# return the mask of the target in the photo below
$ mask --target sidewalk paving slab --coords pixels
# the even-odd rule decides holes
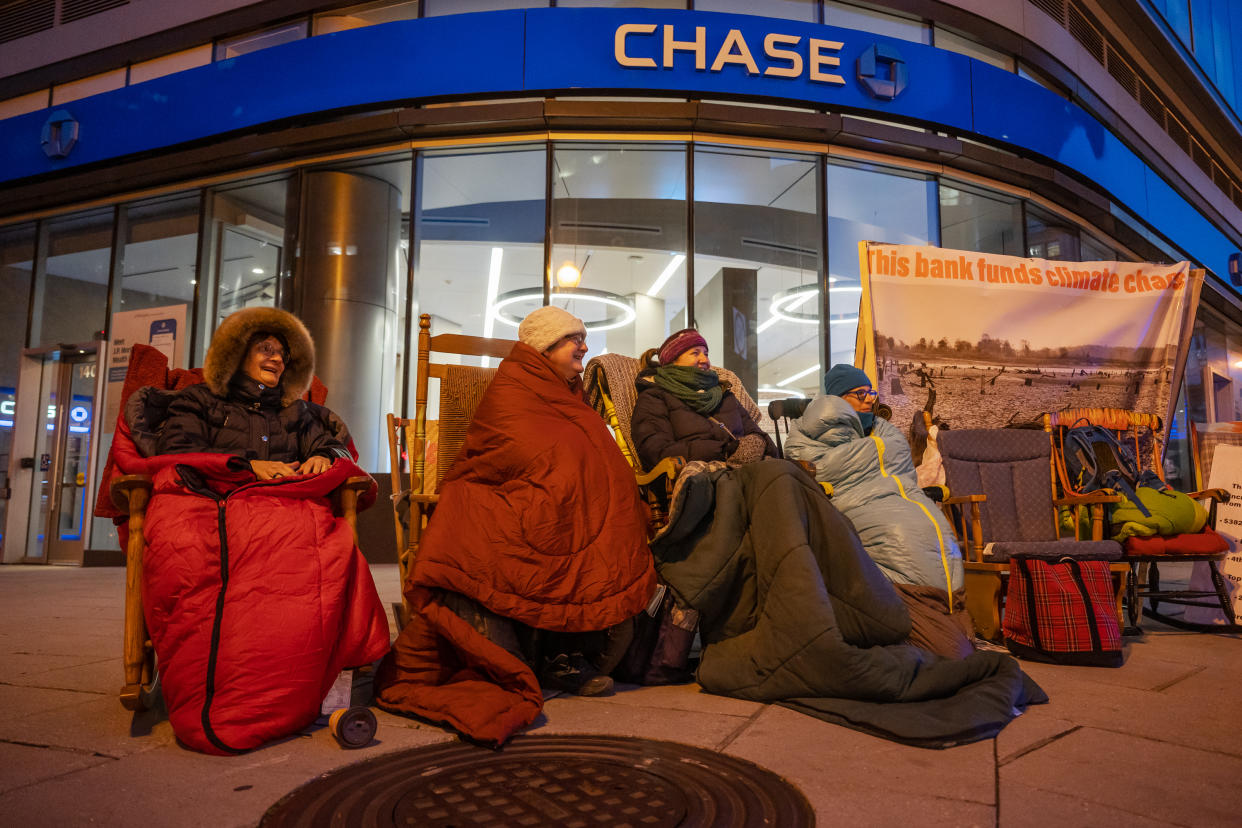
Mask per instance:
[[[1127,664],[1116,670],[1023,663],[1023,667],[1050,694],[1051,703],[1032,707],[993,739],[940,751],[899,745],[783,708],[706,694],[695,683],[654,688],[620,684],[615,695],[599,698],[553,697],[530,735],[595,734],[673,740],[718,751],[759,764],[795,784],[814,806],[821,824],[876,825],[1090,826],[1233,825],[1242,806],[1242,740],[1242,636],[1189,633],[1144,620],[1145,636],[1126,638]],[[251,826],[285,794],[327,771],[394,752],[454,741],[455,735],[433,724],[376,710],[379,729],[375,743],[359,751],[342,751],[322,725],[239,757],[205,756],[179,746],[160,711],[133,715],[119,705],[123,569],[0,566],[0,826],[101,825]],[[371,567],[385,606],[401,599],[396,565]]]

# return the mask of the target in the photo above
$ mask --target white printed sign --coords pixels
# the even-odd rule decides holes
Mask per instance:
[[[181,368],[189,333],[186,326],[186,303],[168,306],[119,312],[112,315],[111,336],[107,361],[108,381],[107,397],[108,405],[105,414],[105,429],[110,430],[119,412],[120,394],[127,372],[131,349],[135,343],[150,345],[163,352],[168,359],[170,368]]]
[[[1208,488],[1220,488],[1230,493],[1230,501],[1217,505],[1216,531],[1230,544],[1227,557],[1217,565],[1224,578],[1230,594],[1235,616],[1242,619],[1242,561],[1242,446],[1222,445],[1215,446]],[[1187,622],[1210,624],[1223,624],[1227,621],[1219,608],[1188,606],[1184,617]],[[1195,562],[1189,587],[1193,590],[1214,590],[1207,562]]]

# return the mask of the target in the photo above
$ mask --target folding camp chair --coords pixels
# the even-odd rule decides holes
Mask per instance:
[[[401,583],[405,584],[417,554],[422,531],[438,500],[437,488],[460,452],[473,415],[496,371],[496,367],[433,363],[431,354],[505,359],[516,341],[455,334],[432,335],[430,315],[421,314],[419,324],[416,381],[415,417],[409,419],[388,415],[390,463],[394,496],[394,516]],[[426,419],[430,379],[437,379],[439,387],[438,421],[430,422]],[[393,608],[397,629],[403,628],[410,615],[404,597],[402,604]],[[434,462],[428,464],[429,428],[435,432]],[[408,504],[408,530],[401,517]]]
[[[1127,537],[1123,544],[1123,560],[1131,567],[1127,582],[1127,603],[1131,628],[1137,628],[1142,613],[1177,626],[1180,621],[1158,612],[1161,602],[1189,606],[1219,606],[1231,625],[1235,622],[1228,593],[1217,565],[1227,555],[1228,545],[1214,530],[1215,503],[1228,499],[1229,493],[1216,489],[1186,493],[1192,498],[1211,502],[1208,523],[1201,532],[1149,537]],[[1053,436],[1055,465],[1061,491],[1074,493],[1074,486],[1067,473],[1064,450],[1066,432],[1078,425],[1095,425],[1108,429],[1121,442],[1132,446],[1140,470],[1152,471],[1163,481],[1163,422],[1157,415],[1112,408],[1074,408],[1046,414],[1044,418],[1045,429]],[[1214,590],[1161,589],[1158,565],[1163,561],[1205,561],[1211,574]],[[1145,598],[1149,606],[1141,608]]]

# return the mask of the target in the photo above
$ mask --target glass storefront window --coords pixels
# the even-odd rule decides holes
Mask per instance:
[[[408,151],[389,156],[327,167],[305,169],[301,179],[302,198],[294,274],[297,301],[281,301],[283,307],[295,307],[316,341],[316,373],[328,390],[327,405],[347,423],[362,465],[369,470],[387,470],[386,414],[397,409],[394,393],[406,368],[397,321],[408,271],[405,223],[409,212],[412,159]]]
[[[838,2],[834,0],[824,0],[824,23],[828,25],[858,30],[905,40],[926,44],[930,43],[930,27],[922,21],[850,3]]]
[[[307,21],[300,20],[292,23],[267,28],[220,41],[215,45],[214,60],[219,61],[302,39],[307,38]]]
[[[557,0],[557,7],[624,7],[672,9],[687,9],[687,0]]]
[[[942,180],[939,191],[941,246],[947,248],[1016,256],[1023,256],[1023,229],[1020,200],[997,193],[990,193],[948,180]]]
[[[1028,205],[1026,211],[1027,256],[1055,260],[1080,261],[1079,231],[1077,227],[1038,208]]]
[[[110,346],[128,349],[134,342],[155,346],[168,357],[170,368],[190,368],[190,330],[195,289],[200,196],[193,191],[126,205],[121,211],[120,269],[112,287],[112,317],[109,324]],[[109,379],[104,387],[103,412],[97,441],[100,461],[108,456],[118,415],[127,356],[117,365],[110,352],[104,362]],[[110,519],[92,518],[91,548],[95,549],[119,549],[116,531]],[[98,486],[104,463],[94,463],[96,482]]]
[[[958,53],[984,62],[1010,72],[1016,72],[1016,66],[1014,57],[984,46],[973,39],[938,26],[934,28],[934,45],[938,48]]]
[[[95,340],[103,329],[107,305],[114,215],[114,208],[102,208],[47,221],[41,227],[46,239],[41,246],[42,261],[36,278],[30,341],[31,346],[52,345],[62,343],[83,343]]]
[[[543,303],[546,151],[541,144],[486,151],[447,150],[424,153],[418,175],[421,189],[415,211],[414,238],[417,247],[414,289],[415,327],[418,314],[431,314],[433,333],[454,333],[510,339],[517,339],[515,315]],[[533,305],[519,295],[520,308],[506,303],[514,294],[531,293],[537,295]],[[413,411],[414,387],[409,388],[408,410]]]
[[[839,163],[827,166],[827,212],[829,255],[829,324],[830,364],[853,363],[857,332],[858,312],[862,289],[858,253],[859,241],[871,241],[904,244],[937,244],[936,184],[930,177],[877,166]],[[818,392],[822,372],[816,372],[801,381]]]
[[[206,346],[220,321],[239,308],[253,306],[279,306],[286,281],[284,269],[288,267],[284,250],[288,188],[285,178],[238,184],[213,191],[208,200],[209,213],[198,272],[202,283],[199,287],[198,332],[190,363],[200,364],[205,354]]]
[[[313,21],[313,35],[320,35],[401,20],[413,19],[419,16],[419,0],[380,0],[380,2],[372,2],[335,9],[315,15]]]
[[[424,0],[424,16],[428,17],[476,12],[523,8],[549,7],[549,0]]]
[[[1109,246],[1084,233],[1082,233],[1080,243],[1081,261],[1113,261],[1117,259],[1117,253]]]
[[[25,338],[35,252],[35,224],[28,224],[0,229],[0,294],[6,298],[0,306],[0,474],[3,478],[0,487],[7,489],[11,485],[8,476],[12,451],[17,382],[21,349],[26,345]],[[2,559],[5,542],[4,529],[9,499],[0,499],[0,557]]]
[[[695,317],[710,346],[712,363],[735,371],[748,391],[762,402],[799,395],[815,385],[822,352],[820,280],[822,233],[817,207],[817,157],[792,153],[773,154],[720,147],[698,147],[695,153]]]
[[[552,250],[552,303],[566,308],[586,322],[590,355],[607,351],[635,356],[659,344],[685,315],[686,254],[685,145],[635,144],[574,144],[555,146],[553,159]],[[542,303],[540,299],[511,307],[515,319]]]
[[[756,15],[774,18],[791,19],[817,23],[819,3],[815,0],[694,0],[694,10]]]

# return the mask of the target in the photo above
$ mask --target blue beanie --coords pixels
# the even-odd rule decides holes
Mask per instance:
[[[836,364],[824,375],[824,394],[840,396],[854,388],[863,387],[871,387],[871,380],[863,370],[847,364]]]

